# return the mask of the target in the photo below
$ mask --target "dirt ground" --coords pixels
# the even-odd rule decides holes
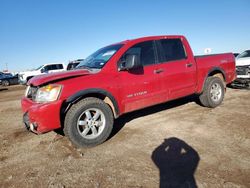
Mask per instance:
[[[190,98],[181,99],[128,114],[119,118],[115,123],[115,129],[113,135],[108,141],[101,145],[93,148],[81,149],[74,148],[65,136],[57,135],[54,131],[40,136],[26,131],[22,123],[22,116],[20,101],[25,89],[23,86],[12,86],[5,89],[0,87],[0,187],[111,187],[124,187],[135,188],[148,187],[148,188],[173,186],[178,187],[233,187],[250,187],[250,90],[228,89],[223,104],[215,109],[210,109],[199,106]]]

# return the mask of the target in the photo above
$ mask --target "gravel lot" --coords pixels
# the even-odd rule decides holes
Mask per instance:
[[[24,86],[11,86],[6,89],[0,87],[0,166],[0,187],[111,187],[126,187],[133,188],[146,187],[151,188],[172,186],[181,187],[250,187],[250,90],[229,89],[228,87],[225,99],[222,105],[214,109],[210,109],[199,106],[190,98],[186,98],[159,105],[122,116],[115,123],[116,128],[113,135],[108,141],[101,145],[93,148],[81,149],[74,148],[66,138],[53,132],[41,135],[37,135],[27,132],[22,123],[22,114],[20,106],[20,100],[24,92]]]

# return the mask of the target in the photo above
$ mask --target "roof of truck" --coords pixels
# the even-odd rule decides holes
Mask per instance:
[[[162,35],[158,36],[151,36],[143,37],[132,39],[127,40],[119,42],[120,43],[115,43],[117,44],[122,43],[120,44],[125,44],[131,42],[137,41],[137,42],[141,41],[150,40],[156,40],[168,38],[182,38],[185,36],[181,35]]]

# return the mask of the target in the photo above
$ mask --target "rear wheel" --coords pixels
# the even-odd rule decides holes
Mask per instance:
[[[3,80],[2,83],[3,86],[9,86],[10,84],[11,83],[7,80]]]
[[[94,146],[102,143],[108,138],[111,133],[113,126],[114,119],[112,111],[110,107],[106,103],[99,99],[95,98],[86,98],[73,105],[66,115],[65,120],[64,132],[66,136],[68,136],[72,143],[79,147]]]
[[[224,98],[224,96],[225,90],[223,81],[220,78],[216,77],[208,77],[206,81],[203,92],[199,97],[199,99],[202,105],[207,107],[214,108],[221,104]]]

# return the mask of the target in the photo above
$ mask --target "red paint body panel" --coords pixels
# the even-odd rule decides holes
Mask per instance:
[[[60,128],[60,110],[62,102],[61,100],[55,101],[57,102],[42,104],[36,103],[31,100],[24,97],[21,99],[22,110],[24,113],[28,113],[30,123],[36,123],[38,126],[37,132],[40,133],[48,132],[49,131]]]
[[[236,77],[235,66],[235,59],[232,53],[229,53],[225,54],[221,54],[205,56],[197,57],[195,59],[197,67],[197,91],[195,92],[199,93],[202,92],[203,83],[204,83],[208,73],[209,73],[209,71],[215,68],[219,68],[224,71],[225,75],[225,79],[227,84],[232,82]]]
[[[120,42],[124,44],[112,57],[101,70],[100,72],[92,73],[86,70],[79,70],[50,74],[32,78],[28,84],[35,86],[45,85],[49,83],[54,83],[61,84],[63,88],[58,101],[44,104],[40,104],[26,98],[22,98],[22,108],[24,113],[28,113],[29,117],[32,122],[37,122],[38,126],[38,133],[46,132],[61,127],[60,116],[60,110],[62,107],[62,103],[79,92],[91,89],[97,89],[108,92],[116,101],[119,112],[118,116],[125,113],[153,105],[181,97],[196,93],[201,93],[203,88],[204,83],[211,70],[218,69],[222,70],[225,75],[226,83],[232,82],[236,78],[234,57],[232,53],[198,57],[194,57],[188,42],[184,36],[156,36],[154,37],[146,37],[138,39]],[[160,63],[143,67],[143,70],[129,71],[118,71],[117,63],[121,57],[129,48],[138,43],[146,41],[165,39],[181,39],[187,55],[186,59],[179,60],[165,63]],[[159,74],[154,74],[157,69],[164,70]],[[190,66],[186,65],[193,64]]]

